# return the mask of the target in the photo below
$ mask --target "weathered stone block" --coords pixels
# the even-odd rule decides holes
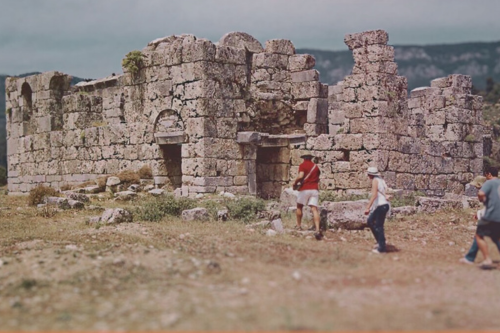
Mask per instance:
[[[435,95],[439,95],[440,91],[440,89],[436,87],[421,87],[411,90],[410,95],[410,97],[411,99],[424,96]]]
[[[385,62],[370,62],[362,64],[355,64],[351,74],[360,74],[379,73],[393,75],[398,75],[398,68],[396,63],[387,61]]]
[[[221,37],[217,45],[228,46],[233,47],[241,49],[246,49],[250,52],[255,53],[259,53],[265,51],[259,41],[252,36],[246,33],[242,32],[230,32]]]
[[[374,62],[387,61],[391,62],[394,61],[394,49],[392,46],[376,44],[374,45],[368,45],[367,48],[367,55],[368,61]]]
[[[267,53],[259,53],[253,55],[252,68],[273,68],[286,69],[288,65],[288,56],[279,54]]]
[[[306,54],[302,54],[300,55],[294,55],[290,56],[289,60],[288,69],[292,72],[296,72],[308,70],[312,69],[315,65],[315,59],[312,55]]]
[[[185,84],[184,89],[184,99],[210,98],[222,98],[222,93],[218,82],[211,80],[200,80],[202,81],[190,82]]]
[[[444,77],[442,78],[438,78],[431,81],[431,87],[441,88],[445,88],[450,86],[450,83],[448,77]]]
[[[318,81],[319,79],[319,73],[317,70],[313,69],[311,70],[302,71],[296,72],[292,72],[291,74],[291,78],[292,82],[301,82]]]
[[[358,201],[332,202],[324,202],[321,206],[326,213],[327,221],[330,227],[339,228],[346,230],[352,230],[363,229],[367,226],[366,221],[367,217],[364,215],[364,211],[369,200],[360,200]]]
[[[379,44],[387,44],[388,40],[388,35],[386,31],[380,30],[375,30],[373,31],[368,31],[359,33],[351,34],[346,34],[344,38],[344,43],[348,46],[350,50],[352,50],[370,45]]]
[[[275,53],[280,54],[291,55],[295,54],[295,48],[293,44],[290,40],[280,39],[274,39],[266,41],[265,50],[265,52],[270,53]]]
[[[308,104],[307,117],[307,123],[328,124],[328,103],[327,99],[323,98],[311,98]]]
[[[317,98],[321,97],[322,87],[321,82],[312,81],[310,82],[296,82],[292,83],[291,89],[291,93],[296,100],[304,99]]]
[[[227,63],[243,65],[246,64],[246,54],[244,49],[220,45],[217,45],[216,48],[215,61],[223,63]]]
[[[438,211],[442,210],[463,209],[463,204],[461,200],[451,200],[423,197],[418,198],[417,206],[418,212],[434,214]]]

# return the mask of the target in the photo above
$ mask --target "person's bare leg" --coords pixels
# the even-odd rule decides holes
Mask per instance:
[[[301,227],[301,223],[303,214],[303,205],[301,204],[297,204],[296,215],[297,226],[300,228]]]
[[[481,252],[484,258],[484,262],[483,260],[482,264],[492,264],[492,261],[490,257],[489,258],[488,246],[485,240],[480,236],[476,234],[476,239],[479,249]]]
[[[316,232],[320,232],[320,217],[318,207],[314,206],[310,206],[313,215],[313,219],[314,223]]]

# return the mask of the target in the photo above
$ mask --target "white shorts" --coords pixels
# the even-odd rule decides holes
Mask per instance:
[[[299,193],[297,199],[297,204],[299,204],[318,207],[319,201],[319,191],[317,190],[302,190],[304,191],[299,191]]]

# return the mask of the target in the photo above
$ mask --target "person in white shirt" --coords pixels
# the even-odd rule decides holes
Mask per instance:
[[[376,167],[368,167],[367,174],[371,181],[371,197],[364,213],[368,216],[367,223],[375,238],[378,244],[376,248],[371,251],[375,253],[382,253],[386,252],[386,243],[384,231],[384,227],[385,219],[390,207],[386,196],[387,186]]]

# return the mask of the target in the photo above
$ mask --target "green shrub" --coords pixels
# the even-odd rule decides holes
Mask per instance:
[[[216,220],[217,220],[218,216],[217,215],[218,211],[226,208],[226,206],[222,203],[215,200],[205,200],[207,201],[200,202],[198,206],[205,208],[206,208],[211,219]]]
[[[160,220],[166,216],[180,216],[183,210],[194,208],[196,206],[196,202],[194,199],[184,198],[176,198],[171,195],[155,198],[145,200],[139,204],[139,207],[137,208],[135,213],[137,214],[138,218],[142,220],[155,222]]]
[[[122,67],[132,74],[136,74],[139,70],[143,63],[143,56],[141,52],[142,51],[135,50],[130,52],[129,52],[122,61]]]
[[[0,166],[0,186],[7,184],[7,171],[4,167]]]
[[[38,185],[38,186],[30,190],[28,198],[28,205],[33,206],[43,203],[43,199],[48,196],[58,196],[59,192],[56,190],[54,188],[42,185]]]
[[[265,210],[265,203],[262,199],[254,198],[242,198],[238,200],[231,200],[226,203],[230,217],[234,219],[242,220],[246,223],[256,217],[257,212]]]

